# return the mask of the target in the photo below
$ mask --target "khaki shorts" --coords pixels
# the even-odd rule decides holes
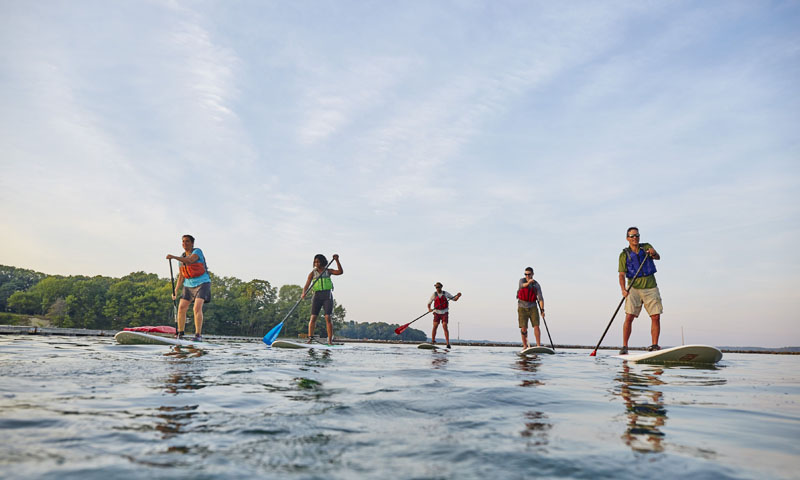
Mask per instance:
[[[649,316],[660,315],[663,311],[662,301],[658,287],[643,289],[632,288],[626,298],[625,307],[626,314],[631,314],[638,318],[643,304]]]
[[[529,319],[533,327],[539,327],[539,313],[537,307],[535,306],[528,308],[518,306],[518,320],[519,328],[525,330],[527,327]]]

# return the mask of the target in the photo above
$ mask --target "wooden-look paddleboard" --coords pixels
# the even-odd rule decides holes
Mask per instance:
[[[518,355],[526,356],[524,355],[539,354],[555,354],[554,350],[548,347],[544,346],[531,346],[526,349],[521,350]]]
[[[129,345],[140,345],[144,344],[153,345],[168,345],[187,346],[202,347],[217,346],[219,345],[202,342],[191,341],[191,336],[180,340],[173,337],[134,331],[120,331],[114,337],[118,344]]]
[[[310,349],[333,350],[349,349],[353,346],[341,344],[332,344],[334,345],[315,343],[295,342],[284,340],[275,340],[269,347],[275,348],[298,349]]]
[[[713,364],[721,360],[722,356],[722,352],[718,349],[712,346],[704,345],[684,345],[650,352],[621,355],[617,355],[614,357],[636,363],[671,364]]]
[[[421,349],[436,350],[442,350],[444,351],[448,350],[445,346],[441,346],[437,344],[425,343],[420,343],[417,348]]]

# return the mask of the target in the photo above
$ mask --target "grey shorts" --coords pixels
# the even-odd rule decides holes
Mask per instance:
[[[625,307],[626,314],[631,314],[638,318],[643,305],[650,316],[663,314],[662,302],[659,289],[656,286],[655,288],[643,289],[632,288],[626,298]]]
[[[527,308],[518,305],[518,324],[520,329],[525,330],[530,320],[531,325],[535,327],[539,327],[539,313],[537,307],[534,305],[533,307]]]
[[[333,308],[333,299],[331,291],[319,291],[314,293],[312,300],[311,315],[318,315],[324,306],[324,315],[331,315]]]
[[[205,303],[210,303],[211,299],[211,295],[210,282],[205,282],[196,287],[189,287],[183,286],[183,292],[181,298],[189,301],[190,302],[194,301],[197,297],[203,299]]]

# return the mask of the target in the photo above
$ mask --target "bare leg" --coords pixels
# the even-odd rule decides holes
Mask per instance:
[[[632,325],[633,321],[636,317],[631,314],[626,314],[625,320],[623,326],[623,346],[626,347],[628,346],[628,342],[632,331]]]
[[[182,297],[179,303],[178,311],[177,328],[178,332],[184,332],[185,328],[186,318],[190,302]]]
[[[308,343],[312,343],[312,339],[314,335],[317,316],[318,315],[311,315],[308,328]]]
[[[442,326],[445,336],[447,348],[450,348],[449,335],[448,323],[444,323],[443,321]]]
[[[331,344],[333,343],[333,328],[331,320],[331,316],[326,314],[325,317],[326,323],[326,327],[328,339],[328,343]]]
[[[196,335],[202,335],[203,319],[204,319],[203,314],[204,299],[197,297],[195,300],[193,310],[194,314],[195,332]]]
[[[656,314],[651,316],[651,336],[653,345],[658,345],[659,338],[660,334],[660,314]]]
[[[523,349],[525,349],[529,348],[527,330],[522,330],[521,328],[521,335],[523,347]]]
[[[431,338],[432,339],[431,343],[435,343],[436,334],[438,327],[439,323],[438,322],[434,322],[433,327]]]
[[[539,326],[534,326],[533,328],[537,346],[541,346],[540,337],[540,330]]]

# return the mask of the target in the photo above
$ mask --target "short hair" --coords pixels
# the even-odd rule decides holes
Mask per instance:
[[[187,238],[193,243],[195,242],[195,238],[191,235],[190,234],[186,234],[181,237],[183,238]]]
[[[626,231],[626,236],[632,230],[637,230],[637,232],[639,231],[638,227],[634,226],[630,226]]]
[[[325,266],[329,263],[328,262],[326,258],[323,254],[318,254],[314,256],[314,260],[319,260],[321,265]]]
[[[534,271],[532,268],[533,267],[526,267],[525,271],[527,272],[529,269],[533,275]]]

